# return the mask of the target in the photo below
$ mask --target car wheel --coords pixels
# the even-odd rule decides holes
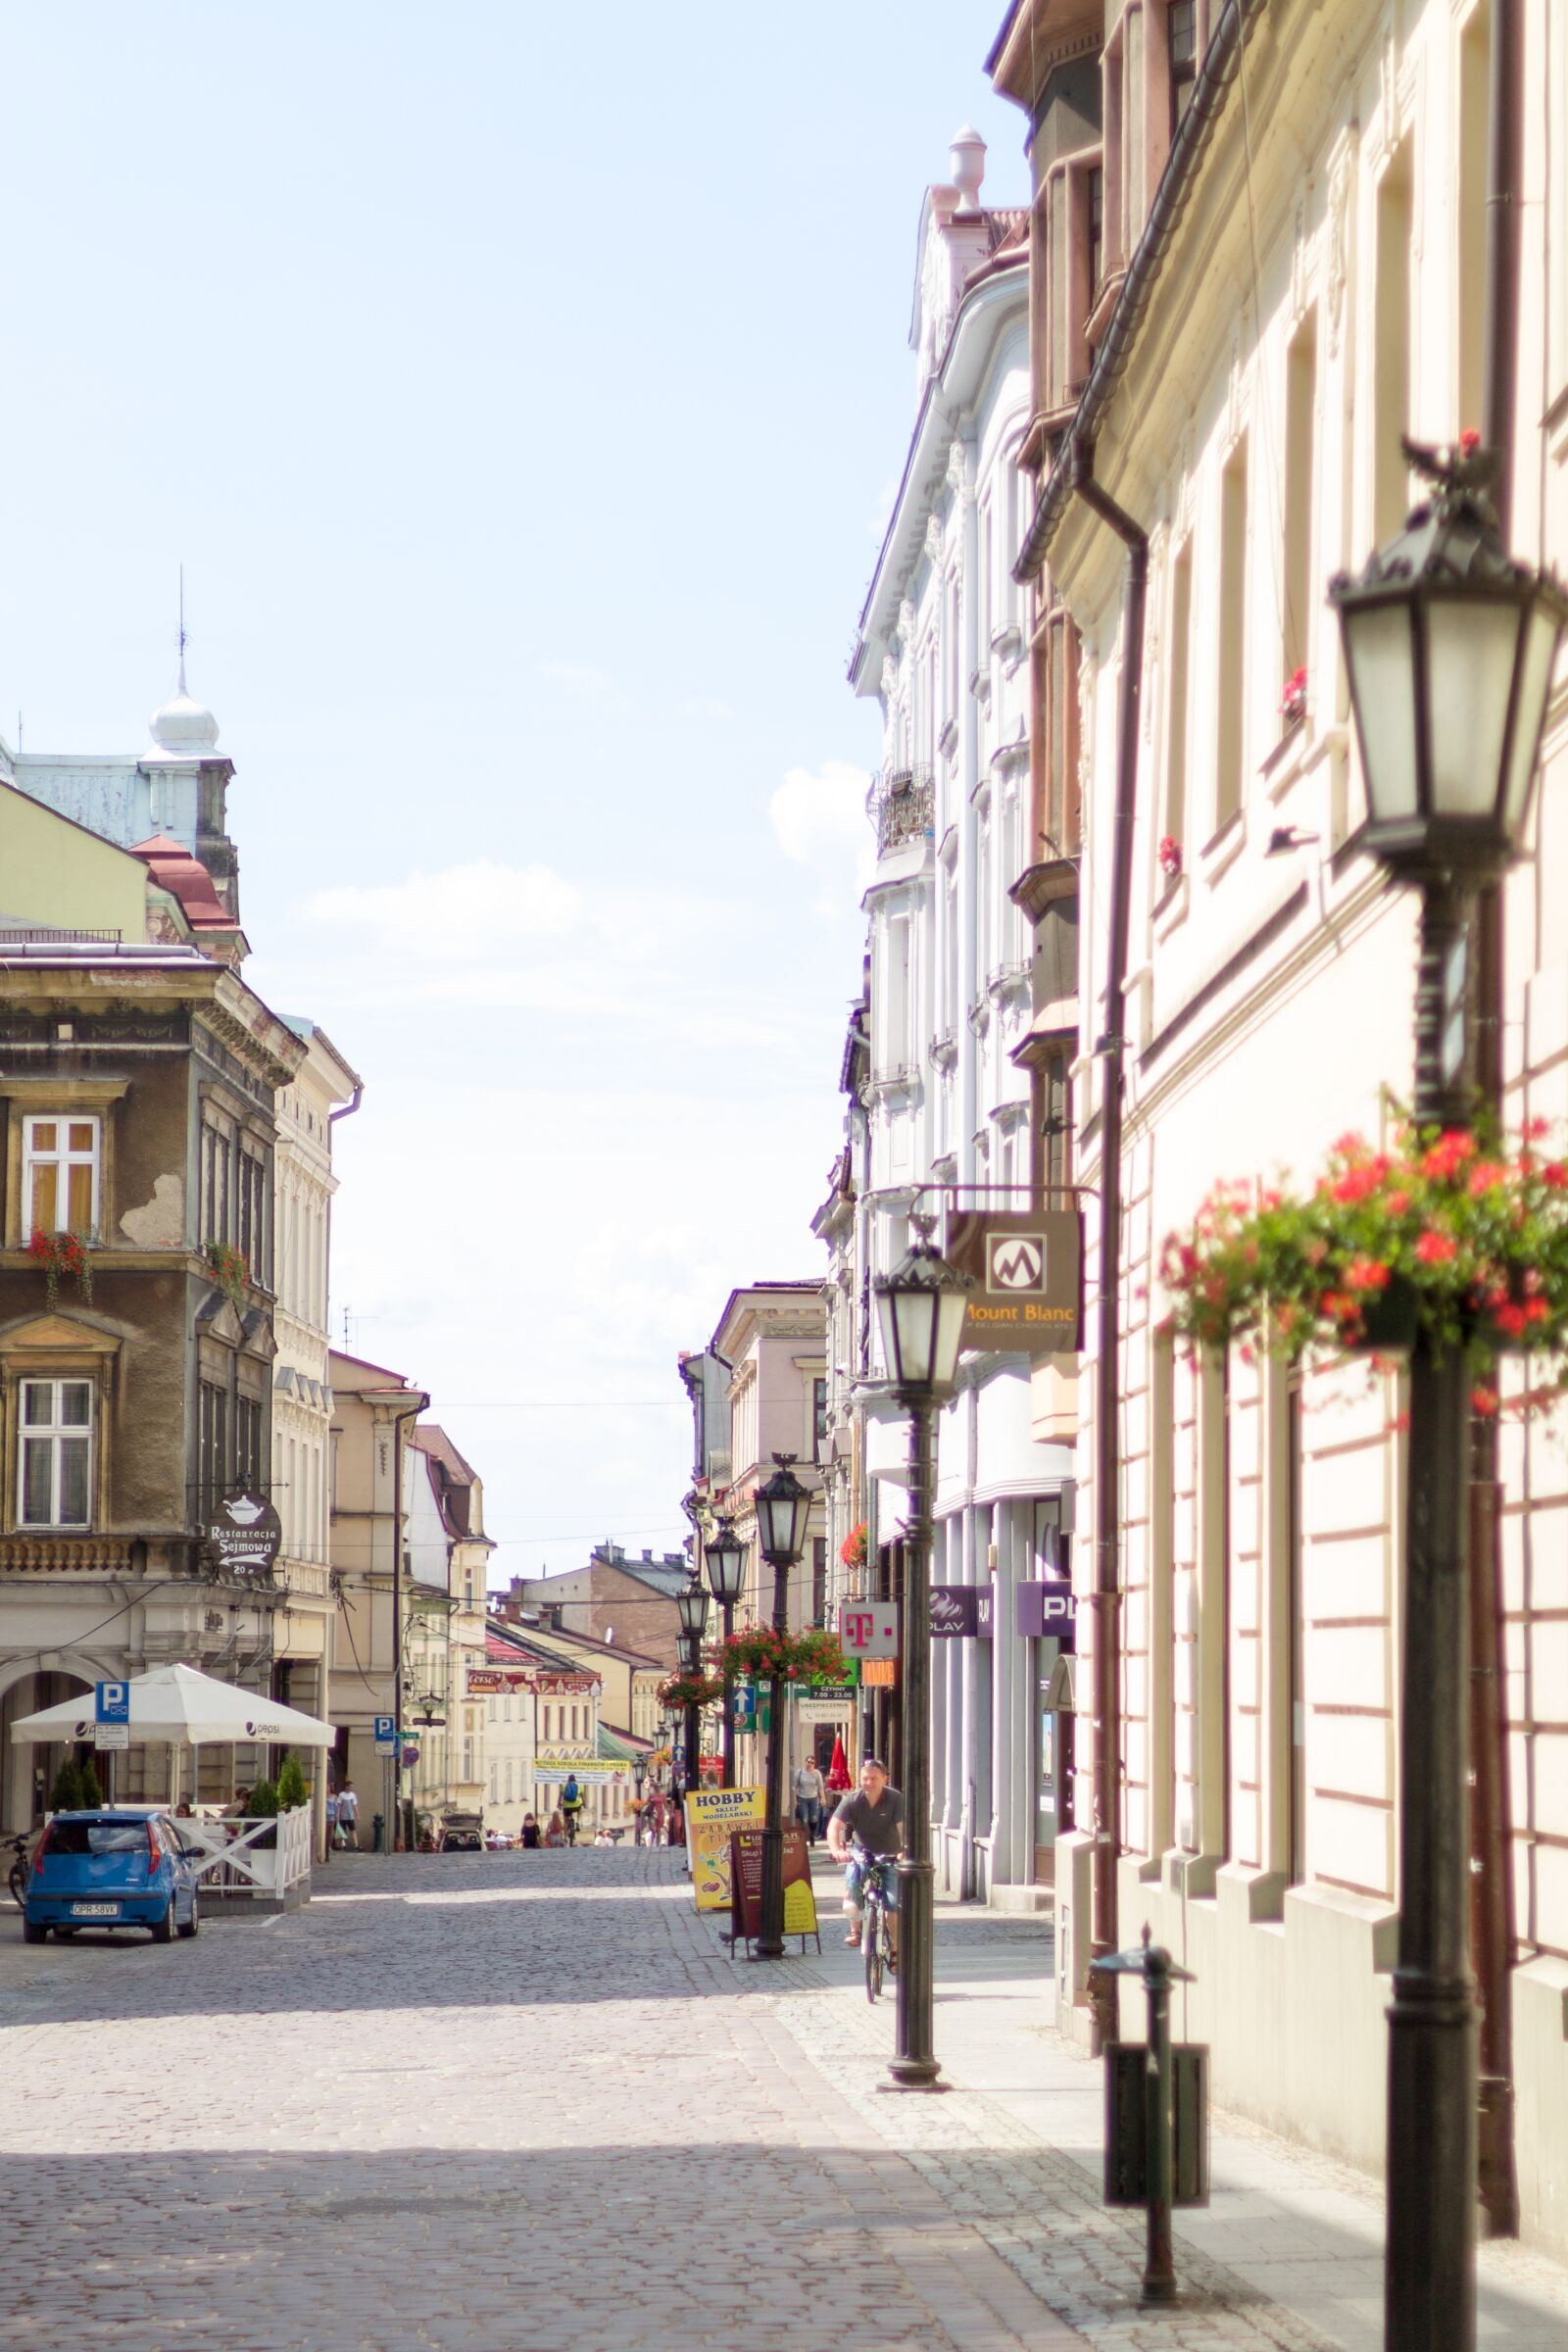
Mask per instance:
[[[199,1932],[199,1897],[194,1891],[192,1897],[189,1921],[179,1927],[178,1932],[181,1937],[188,1938],[196,1936]]]
[[[23,1939],[25,1944],[42,1944],[46,1939],[49,1930],[45,1924],[24,1918],[23,1928]]]
[[[152,1941],[159,1943],[167,1943],[172,1939],[174,1924],[173,1917],[173,1900],[172,1895],[164,1911],[152,1924],[151,1931]]]

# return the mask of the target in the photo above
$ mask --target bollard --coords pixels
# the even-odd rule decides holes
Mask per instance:
[[[1175,2056],[1170,2037],[1170,1994],[1173,1982],[1194,1982],[1192,1973],[1174,1964],[1168,1951],[1152,1945],[1147,1924],[1141,1946],[1091,1963],[1091,1969],[1107,1975],[1136,1974],[1142,1977],[1150,2015],[1146,2045],[1107,2043],[1106,2202],[1146,2204],[1147,2233],[1142,2298],[1144,2305],[1166,2306],[1177,2301],[1171,2216],[1174,2203],[1207,2203],[1206,2122],[1204,2103],[1206,2051],[1183,2049],[1188,2071],[1183,2082],[1194,2094],[1188,2103],[1188,2177],[1178,2199],[1174,2148],[1176,2132]],[[1135,2083],[1138,2092],[1129,2111],[1125,2095]]]
[[[385,1825],[383,1815],[378,1813],[373,1816],[372,1826],[373,1832],[373,1852],[379,1853],[384,1850],[384,1833]]]

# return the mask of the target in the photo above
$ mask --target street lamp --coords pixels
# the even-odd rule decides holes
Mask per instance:
[[[793,1473],[794,1454],[774,1453],[775,1473],[756,1491],[755,1503],[760,1552],[773,1570],[772,1630],[781,1635],[788,1633],[788,1572],[804,1551],[812,1494]],[[783,1956],[783,1914],[782,1793],[785,1734],[784,1701],[786,1683],[778,1672],[769,1681],[769,1737],[766,1765],[764,1825],[762,1830],[760,1933],[755,1948],[756,1958],[768,1959]]]
[[[1560,587],[1506,555],[1488,496],[1499,460],[1491,450],[1432,451],[1404,442],[1405,456],[1434,491],[1357,579],[1336,577],[1328,593],[1340,620],[1367,793],[1363,846],[1422,893],[1415,1012],[1414,1116],[1418,1125],[1466,1129],[1473,1118],[1467,937],[1477,890],[1514,859],[1530,804],[1551,672],[1568,607]],[[1386,2352],[1468,2352],[1475,2339],[1476,2016],[1467,1945],[1469,1880],[1467,1822],[1468,1624],[1466,1582],[1469,1378],[1462,1347],[1437,1357],[1423,1333],[1411,1348],[1406,1560],[1400,1732],[1398,1944],[1390,2010],[1385,2322]]]
[[[676,1597],[683,1666],[688,1673],[696,1675],[701,1669],[701,1646],[709,1610],[709,1596],[694,1568],[689,1584]],[[689,1703],[685,1711],[686,1739],[685,1783],[687,1788],[700,1788],[700,1708]]]
[[[940,2066],[933,2053],[933,1872],[930,1858],[929,1718],[930,1636],[929,1598],[935,1407],[954,1386],[970,1279],[950,1265],[930,1242],[931,1218],[915,1218],[917,1236],[897,1267],[875,1284],[885,1357],[896,1398],[908,1414],[908,1510],[906,1523],[903,1608],[903,1752],[899,1762],[906,1809],[905,1848],[899,1859],[901,1943],[896,2001],[896,2049],[889,2069],[900,2087],[934,2088]]]
[[[704,1563],[712,1594],[720,1605],[724,1641],[726,1645],[733,1631],[734,1609],[742,1591],[747,1551],[728,1518],[720,1520],[704,1544]],[[732,1692],[726,1688],[722,1723],[722,1788],[728,1790],[734,1787],[734,1729]]]

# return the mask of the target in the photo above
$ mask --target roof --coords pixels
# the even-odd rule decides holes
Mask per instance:
[[[412,1394],[422,1394],[408,1377],[383,1365],[333,1348],[329,1351],[330,1361],[376,1374],[389,1385],[407,1390]]]
[[[598,1741],[597,1752],[599,1759],[612,1762],[635,1763],[650,1754],[655,1743],[627,1731],[613,1730],[600,1723],[598,1727]]]
[[[580,1661],[566,1653],[551,1648],[548,1643],[532,1637],[504,1628],[493,1619],[486,1618],[486,1656],[497,1664],[516,1663],[519,1659],[557,1672],[582,1674],[585,1670]]]
[[[546,1631],[549,1639],[570,1643],[578,1649],[591,1653],[597,1653],[631,1664],[633,1670],[644,1669],[663,1673],[668,1671],[663,1661],[587,1632],[579,1633],[570,1628],[549,1627]],[[518,1621],[508,1618],[502,1621],[509,1626],[518,1625],[518,1633],[525,1639],[531,1638],[535,1629],[530,1626],[519,1626]]]
[[[194,933],[209,931],[232,932],[238,928],[236,917],[221,904],[207,866],[180,843],[162,833],[132,846],[130,854],[143,861],[153,881],[176,899]]]

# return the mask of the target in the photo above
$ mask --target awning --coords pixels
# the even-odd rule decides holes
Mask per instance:
[[[332,1747],[337,1737],[333,1725],[178,1663],[154,1670],[126,1682],[129,1733],[134,1742],[166,1742],[177,1745],[269,1743],[318,1748]],[[95,1698],[90,1689],[64,1702],[20,1719],[12,1728],[13,1740],[36,1743],[88,1740],[94,1730]]]
[[[1076,1657],[1070,1653],[1057,1656],[1044,1702],[1046,1710],[1060,1713],[1076,1713]]]

